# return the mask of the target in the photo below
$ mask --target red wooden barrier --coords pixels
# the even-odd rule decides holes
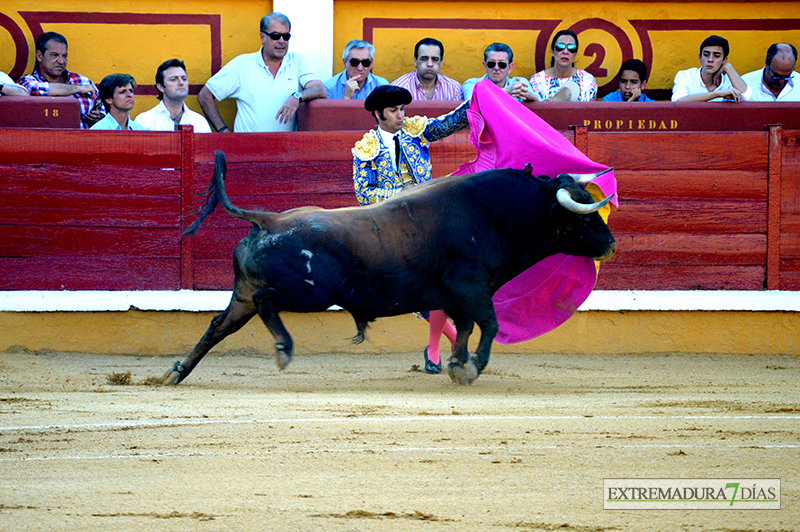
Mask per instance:
[[[269,134],[194,135],[190,132],[108,132],[5,129],[0,136],[0,170],[4,176],[0,202],[0,290],[122,289],[126,290],[229,289],[232,281],[231,254],[236,242],[248,233],[248,224],[219,212],[210,217],[193,239],[179,237],[192,220],[213,171],[213,151],[225,150],[228,162],[227,191],[238,206],[280,211],[304,205],[331,207],[356,205],[351,176],[351,148],[362,132],[316,132]],[[611,216],[610,225],[619,242],[619,254],[602,268],[598,289],[800,289],[800,131],[721,132],[605,133],[576,128],[573,141],[593,159],[615,167],[620,191],[620,210]],[[432,158],[436,176],[442,176],[475,156],[466,133],[432,144]]]

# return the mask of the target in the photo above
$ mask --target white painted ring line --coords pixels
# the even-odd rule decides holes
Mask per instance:
[[[139,428],[163,428],[185,426],[257,424],[302,423],[312,423],[323,424],[330,423],[373,422],[384,423],[388,422],[441,421],[507,421],[606,420],[620,421],[633,420],[659,420],[663,421],[702,420],[776,420],[800,422],[800,414],[762,414],[662,416],[658,415],[637,415],[615,416],[608,415],[520,416],[474,416],[458,414],[460,415],[436,415],[381,417],[360,416],[331,418],[285,418],[263,419],[204,419],[126,421],[98,423],[39,425],[0,426],[0,432],[24,431],[130,429]]]

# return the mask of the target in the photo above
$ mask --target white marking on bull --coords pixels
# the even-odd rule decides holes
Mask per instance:
[[[311,268],[311,260],[313,256],[313,252],[309,250],[303,250],[301,251],[301,255],[308,257],[308,260],[306,265],[307,267],[307,273],[311,273],[312,269]]]

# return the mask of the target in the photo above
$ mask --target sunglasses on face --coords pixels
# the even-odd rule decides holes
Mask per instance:
[[[489,69],[494,69],[496,65],[497,66],[502,70],[507,68],[508,64],[507,62],[503,61],[496,62],[494,61],[487,61],[486,64]]]
[[[791,74],[785,76],[781,75],[777,75],[771,68],[772,67],[767,66],[767,70],[771,73],[770,74],[769,76],[772,81],[785,81],[790,79],[791,78]]]
[[[282,37],[284,41],[288,42],[290,39],[291,35],[290,33],[272,32],[268,33],[264,32],[271,40],[276,41],[277,41]]]
[[[558,43],[554,45],[554,49],[556,52],[560,52],[564,50],[565,49],[567,49],[569,53],[576,53],[578,49],[577,45],[575,44]]]
[[[364,59],[360,60],[355,58],[351,58],[349,61],[350,66],[356,68],[359,64],[363,65],[364,68],[368,68],[372,65],[372,60],[370,59]]]

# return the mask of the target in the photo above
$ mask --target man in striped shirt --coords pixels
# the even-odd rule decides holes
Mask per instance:
[[[415,45],[414,58],[415,70],[393,81],[392,84],[407,89],[412,95],[413,100],[453,100],[457,101],[464,100],[463,92],[459,83],[445,76],[439,72],[442,66],[444,49],[442,42],[432,38],[424,38]]]
[[[68,51],[66,38],[62,35],[55,32],[47,32],[40,35],[36,41],[36,64],[33,72],[19,79],[18,83],[27,89],[32,96],[74,96],[80,103],[80,112],[81,128],[87,129],[102,119],[105,114],[101,101],[98,96],[98,89],[91,80],[84,76],[67,70],[67,59]]]

